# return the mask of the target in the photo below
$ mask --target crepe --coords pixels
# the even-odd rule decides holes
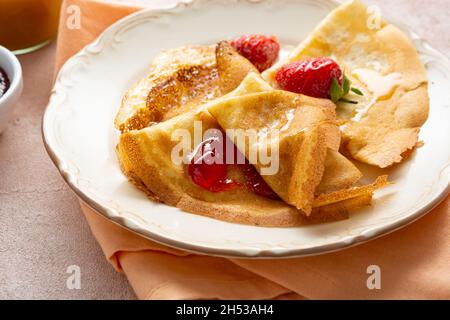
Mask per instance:
[[[344,70],[353,85],[364,93],[363,97],[351,93],[346,99],[358,102],[357,105],[340,102],[337,109],[341,125],[343,144],[353,158],[365,163],[383,168],[391,166],[402,161],[417,145],[420,129],[427,119],[429,110],[428,83],[425,69],[414,46],[406,35],[396,27],[377,17],[374,13],[358,0],[353,0],[342,5],[335,10],[311,33],[309,37],[296,48],[287,59],[280,62],[262,75],[271,85],[277,87],[274,77],[281,66],[290,62],[303,60],[309,57],[330,57],[336,60]]]
[[[335,122],[334,105],[330,101],[310,98],[283,91],[272,90],[265,92],[240,96],[213,104],[208,110],[223,129],[233,129],[236,135],[233,141],[241,152],[250,160],[250,155],[256,156],[252,162],[268,184],[285,202],[294,206],[309,215],[311,213],[315,190],[322,179],[328,148],[337,149],[339,145],[340,137],[339,129]],[[268,155],[277,152],[278,156],[276,168],[264,166],[257,155],[267,151]],[[253,130],[255,138],[250,141],[243,136],[239,137],[237,133],[245,133],[249,127]],[[280,133],[275,137],[270,137],[276,130]],[[264,175],[264,170],[273,172]]]
[[[161,122],[194,109],[205,102],[221,96],[235,89],[249,72],[258,72],[256,68],[246,59],[240,55],[226,42],[222,42],[215,46],[186,46],[166,51],[156,57],[151,66],[148,76],[140,80],[125,94],[115,120],[115,127],[122,132],[133,130],[139,130],[155,123]]]

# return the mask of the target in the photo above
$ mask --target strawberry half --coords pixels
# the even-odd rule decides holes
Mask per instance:
[[[348,94],[350,90],[350,82],[346,77],[337,62],[329,58],[322,57],[322,58],[307,59],[303,61],[290,63],[281,67],[276,76],[276,81],[281,89],[318,98],[327,98],[336,102]]]
[[[243,56],[253,63],[258,70],[262,72],[269,68],[274,64],[278,57],[280,49],[280,45],[277,40],[274,36],[257,35],[253,34],[254,35],[245,35],[237,38],[231,41],[231,45]]]

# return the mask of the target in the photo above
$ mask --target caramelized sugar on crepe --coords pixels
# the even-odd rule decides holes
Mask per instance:
[[[354,159],[383,168],[388,167],[403,160],[405,155],[417,145],[420,128],[427,120],[429,108],[428,87],[426,72],[412,43],[402,31],[382,20],[377,21],[377,16],[358,0],[354,0],[346,3],[334,10],[311,34],[306,40],[297,47],[287,60],[282,61],[263,74],[264,78],[273,85],[276,72],[283,64],[303,60],[309,57],[331,57],[339,63],[356,88],[364,93],[363,97],[353,94],[347,99],[357,101],[357,105],[339,102],[338,107],[338,116],[342,122],[343,142]]]
[[[135,84],[125,95],[115,121],[116,128],[122,132],[142,129],[152,124],[167,120],[177,115],[185,113],[207,101],[225,94],[236,88],[249,72],[257,72],[256,68],[246,59],[240,55],[225,41],[216,46],[187,46],[169,50],[156,57],[150,69],[149,75]]]
[[[197,99],[201,100],[210,95],[214,97],[217,95],[218,87],[218,78],[215,63],[214,47],[210,46],[187,46],[166,51],[156,57],[150,68],[149,75],[136,83],[131,89],[126,92],[115,120],[115,126],[122,132],[144,128],[152,122],[160,122],[164,116],[164,111],[168,111],[169,107],[173,105],[179,104],[184,86],[190,87],[194,87],[196,82],[200,83],[205,82],[209,83],[202,92],[198,93]],[[194,74],[198,75],[192,80]]]

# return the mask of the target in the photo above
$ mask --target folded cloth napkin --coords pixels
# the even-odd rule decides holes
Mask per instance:
[[[285,260],[267,260],[261,261],[218,258],[191,254],[170,248],[145,239],[112,223],[81,201],[81,207],[97,240],[100,244],[107,258],[117,270],[125,273],[137,295],[141,299],[358,299],[450,299],[450,200],[448,198],[429,214],[415,223],[393,234],[347,250],[320,256]],[[83,0],[66,0],[63,5],[57,50],[57,69],[72,55],[95,38],[113,22],[139,9],[138,7],[114,4],[103,1]],[[370,290],[367,285],[369,276],[368,269],[372,265],[379,266],[381,273],[381,289]],[[66,21],[74,11],[72,6],[78,6],[81,14],[81,29],[66,28]],[[158,1],[160,6],[165,1]],[[155,4],[153,0],[147,2]]]

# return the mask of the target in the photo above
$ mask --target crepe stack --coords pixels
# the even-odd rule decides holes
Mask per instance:
[[[150,69],[149,76],[138,82],[125,96],[115,121],[116,128],[121,131],[117,152],[121,167],[126,176],[152,199],[194,213],[229,222],[271,227],[288,227],[341,220],[349,217],[349,212],[371,204],[374,192],[388,184],[387,176],[381,176],[369,185],[361,185],[362,174],[352,161],[356,160],[382,168],[389,167],[404,160],[417,145],[420,128],[427,118],[429,108],[426,73],[416,51],[408,38],[398,29],[382,20],[371,20],[370,12],[360,1],[349,1],[332,12],[288,58],[276,64],[261,75],[249,61],[240,55],[225,40],[214,46],[189,46],[170,50],[157,57]],[[254,130],[260,140],[242,139],[233,135],[228,137],[252,165],[279,199],[272,199],[258,195],[246,188],[232,188],[218,192],[212,192],[195,184],[187,172],[187,164],[173,162],[173,152],[184,140],[177,132],[182,129],[195,137],[196,123],[201,123],[201,134],[211,129],[229,134],[230,130]],[[336,105],[327,99],[318,99],[278,89],[274,77],[281,66],[294,61],[324,56],[336,59],[354,86],[364,94],[351,93],[346,99],[357,103],[340,102]],[[267,165],[258,155],[264,150],[278,154],[277,171],[267,174]],[[238,166],[229,166],[229,177],[239,182],[246,180]],[[198,149],[200,142],[192,138],[188,143],[188,156]]]
[[[369,187],[345,189],[360,179],[361,174],[351,162],[337,152],[340,136],[335,120],[334,105],[327,100],[316,99],[280,91],[274,90],[255,73],[250,73],[237,89],[226,95],[168,120],[140,130],[132,130],[122,134],[118,147],[118,154],[123,170],[133,183],[145,191],[151,198],[190,212],[236,223],[275,227],[284,227],[341,220],[347,218],[350,210],[369,205],[374,191],[386,183],[384,178]],[[174,139],[173,133],[179,129],[186,129],[194,136],[194,121],[201,121],[203,132],[209,129],[226,129],[225,121],[231,123],[240,112],[245,112],[247,119],[257,118],[259,101],[274,109],[278,106],[280,114],[294,110],[294,117],[290,120],[280,120],[279,126],[286,126],[286,122],[290,122],[281,138],[280,145],[280,153],[287,156],[280,156],[280,165],[283,169],[278,175],[262,176],[284,201],[268,199],[257,195],[245,189],[234,189],[217,193],[210,192],[194,184],[186,173],[185,164],[175,164],[171,158],[172,150],[180,143],[180,139]],[[263,129],[264,123],[268,124],[280,115],[273,112],[259,122],[247,123],[255,128]],[[233,178],[237,180],[243,179],[238,170],[232,172]],[[325,191],[338,191],[317,197],[318,190]],[[192,140],[191,151],[197,147]]]

